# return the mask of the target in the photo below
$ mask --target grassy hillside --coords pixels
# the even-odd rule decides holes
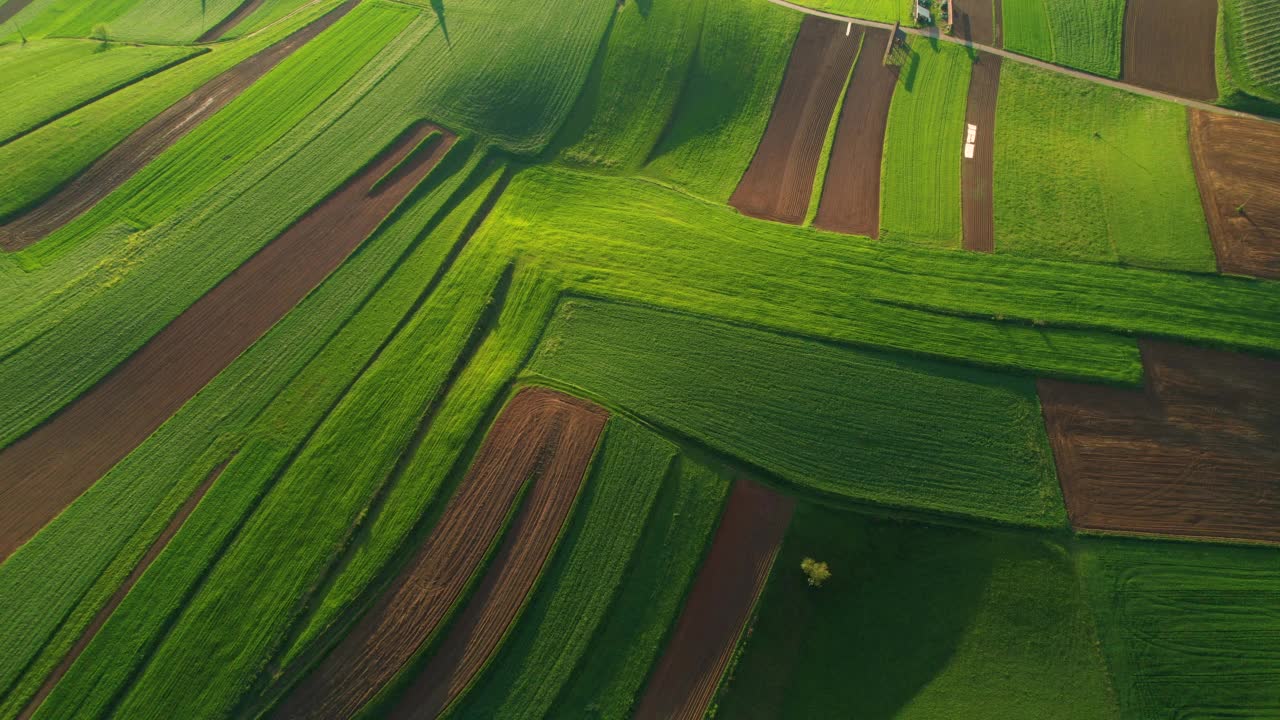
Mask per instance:
[[[1092,617],[1064,549],[1054,542],[876,519],[803,504],[798,509],[759,608],[759,615],[740,664],[719,704],[721,716],[744,719],[832,717],[959,718],[1020,720],[1026,718],[1119,718],[1097,642]],[[808,587],[799,566],[805,556],[828,562],[833,576],[820,588]]]
[[[1106,77],[1119,78],[1121,70],[1125,0],[1003,0],[1004,47],[1009,50]]]
[[[998,110],[994,183],[996,251],[1036,257],[1118,263],[1150,267],[1210,272],[1217,269],[1188,150],[1186,113],[1183,107],[1072,78],[1043,72],[1011,62],[1002,71]],[[1045,162],[1049,150],[1063,162]]]
[[[199,3],[183,2],[179,0],[105,0],[101,2],[75,2],[71,0],[34,0],[26,8],[18,13],[0,36],[0,41],[16,39],[18,25],[27,37],[107,37],[113,40],[178,43],[192,42],[207,29],[213,26],[237,8],[243,0],[205,0]]]

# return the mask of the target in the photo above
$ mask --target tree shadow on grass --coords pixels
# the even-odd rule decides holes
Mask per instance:
[[[441,28],[448,47],[451,47],[451,43],[445,17],[444,0],[431,0],[430,5],[437,18],[439,24]]]

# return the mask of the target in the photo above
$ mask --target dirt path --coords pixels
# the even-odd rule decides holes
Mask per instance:
[[[953,25],[955,34],[961,39],[977,44],[1002,48],[1002,0],[954,0],[955,14]]]
[[[1074,77],[1098,84],[1215,113],[1237,117],[1252,118],[1280,124],[1280,118],[1271,118],[1220,107],[1198,100],[1187,98],[1125,82],[1102,77],[1011,52],[998,47],[982,44],[954,36],[942,35],[937,28],[915,28],[903,27],[902,32],[961,45],[1044,70]],[[810,15],[866,27],[892,28],[891,24],[850,17],[808,8],[786,0],[767,0],[773,4]]]
[[[879,223],[882,154],[889,110],[898,76],[897,66],[887,66],[881,61],[890,36],[890,31],[872,27],[865,32],[865,38],[839,119],[815,223],[818,228],[839,232],[878,237]]]
[[[804,220],[812,191],[813,182],[831,116],[858,50],[859,34],[846,35],[846,25],[806,16],[797,35],[779,94],[774,104],[770,120],[750,165],[730,199],[731,204],[745,215],[797,224]]]
[[[1280,125],[1207,113],[1192,109],[1189,113],[1190,145],[1199,188],[1219,268],[1223,272],[1280,280]]]
[[[233,12],[205,32],[197,38],[196,43],[205,43],[217,40],[233,27],[237,25],[262,5],[264,0],[244,0]]]
[[[101,628],[140,578],[177,532],[229,463],[229,459],[216,466],[202,483],[179,509],[122,584],[99,611],[67,654],[46,679],[44,683],[19,715],[17,720],[29,720]]]
[[[348,1],[282,40],[250,57],[214,78],[149,121],[102,156],[80,174],[42,201],[0,226],[0,248],[10,252],[20,250],[38,241],[88,210],[206,119],[228,104],[253,83],[310,40],[335,23],[358,4],[358,0]]]
[[[446,153],[455,138],[448,136],[409,158],[410,171],[370,195],[371,186],[412,151],[435,127],[420,123],[403,134],[393,146],[184,311],[96,385],[44,423],[0,453],[0,560],[7,557],[155,430],[334,270]]]
[[[426,541],[383,597],[312,674],[307,675],[272,716],[280,718],[324,718],[351,717],[408,663],[441,626],[492,546],[527,480],[533,484],[496,560],[457,626],[476,621],[477,609],[490,603],[519,606],[528,587],[514,581],[533,581],[568,513],[607,418],[606,412],[590,403],[542,388],[528,388],[514,397],[491,428],[465,479]],[[454,629],[432,662],[437,665],[449,651],[454,665],[467,665],[457,654],[459,639],[473,641],[477,638]],[[479,627],[500,638],[508,623],[486,615]],[[428,686],[428,693],[454,687],[445,683]],[[466,683],[451,675],[459,690]],[[481,653],[472,660],[483,662],[488,652]]]
[[[750,480],[738,480],[733,487],[710,548],[696,578],[673,633],[646,686],[634,716],[635,720],[700,720],[705,715],[766,580],[789,523],[794,501]]]
[[[1280,541],[1280,371],[1280,361],[1240,354],[1141,340],[1147,387],[1145,392],[1048,380],[1037,384],[1070,520],[1075,528],[1146,534]]]
[[[995,129],[1001,58],[979,53],[977,62],[973,65],[967,103],[966,120],[966,154],[962,162],[963,245],[966,250],[989,252],[994,251],[993,210],[993,184]],[[968,157],[968,130],[971,126],[975,130],[972,157]]]
[[[1127,0],[1123,52],[1123,79],[1132,84],[1193,99],[1211,101],[1218,97],[1215,66],[1215,52],[1218,3],[1204,0]]]

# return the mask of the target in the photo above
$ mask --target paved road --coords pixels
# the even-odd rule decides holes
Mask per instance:
[[[902,26],[901,30],[906,33],[935,39],[961,45],[1045,70],[1078,78],[1088,81],[1210,112],[1238,117],[1256,119],[1280,124],[1280,119],[1262,116],[1221,107],[1212,104],[1180,97],[1057,65],[995,47],[976,43],[961,38],[941,34],[937,27],[919,28]],[[849,17],[813,9],[784,0],[767,0],[774,4],[807,14],[863,26],[892,29],[892,24]]]

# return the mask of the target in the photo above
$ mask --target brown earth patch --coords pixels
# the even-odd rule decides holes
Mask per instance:
[[[956,36],[973,43],[1001,48],[1001,0],[953,0],[954,11],[953,30]]]
[[[881,169],[884,140],[890,105],[898,77],[897,66],[883,64],[883,54],[890,37],[890,30],[871,28],[866,31],[862,52],[859,56],[840,115],[815,223],[818,228],[839,232],[877,237],[879,228]]]
[[[1218,3],[1211,0],[1126,0],[1122,80],[1135,85],[1187,98],[1209,101],[1217,99],[1215,52]]]
[[[17,720],[29,720],[49,694],[127,595],[132,588],[177,532],[229,463],[229,458],[215,467],[202,483],[179,509],[122,584],[95,616],[68,653],[55,668],[19,715]]]
[[[164,151],[209,117],[228,104],[253,83],[310,40],[335,23],[357,5],[359,0],[348,1],[282,40],[250,57],[209,81],[153,118],[99,158],[84,171],[43,200],[0,225],[0,247],[7,251],[22,250],[81,215],[120,186]]]
[[[983,252],[992,252],[994,248],[993,215],[993,185],[995,125],[1001,58],[990,54],[979,53],[973,66],[968,94],[966,117],[966,134],[969,124],[977,127],[974,157],[962,159],[963,244],[965,249]]]
[[[1140,343],[1146,375],[1146,392],[1048,380],[1038,381],[1039,394],[1070,519],[1075,528],[1147,534],[1280,541],[1280,361],[1233,353],[1144,340]]]
[[[262,5],[263,0],[244,0],[234,11],[197,38],[196,43],[205,43],[214,41],[220,38],[233,27],[237,25]]]
[[[751,163],[729,202],[745,215],[795,224],[804,220],[812,191],[814,178],[824,144],[830,119],[858,50],[859,34],[846,35],[846,24],[806,15],[795,41],[786,72],[767,127]]]
[[[394,582],[392,588],[288,698],[273,716],[283,718],[350,718],[404,668],[447,619],[493,545],[523,487],[531,486],[494,560],[470,601],[425,669],[411,687],[395,714],[433,718],[461,691],[500,641],[549,555],[575,499],[608,414],[593,404],[543,388],[528,388],[516,395],[494,423],[462,484],[424,544]]]
[[[0,561],[12,553],[139,444],[336,269],[446,153],[456,138],[450,134],[414,153],[420,142],[437,128],[420,122],[405,132],[377,158],[183,312],[90,390],[0,453]],[[411,170],[370,194],[374,183],[406,157]]]
[[[6,22],[31,3],[32,0],[11,0],[8,2],[0,5],[0,23]]]
[[[697,720],[705,716],[769,573],[792,516],[794,501],[745,478],[734,484],[710,548],[691,589],[672,635],[647,684],[634,716],[638,720]]]
[[[1280,280],[1280,124],[1190,109],[1189,114],[1190,146],[1201,196],[1220,271]]]

